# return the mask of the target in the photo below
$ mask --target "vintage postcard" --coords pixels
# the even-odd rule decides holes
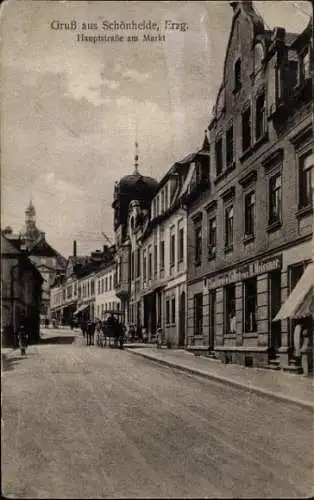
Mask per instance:
[[[2,494],[5,498],[308,498],[314,494],[313,413],[314,238],[313,229],[314,148],[313,140],[313,13],[310,1],[93,1],[5,0],[1,12],[1,336],[2,416],[1,420]]]

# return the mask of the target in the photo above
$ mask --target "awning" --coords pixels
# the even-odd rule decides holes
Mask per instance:
[[[314,287],[311,287],[311,288],[305,298],[301,305],[294,315],[294,318],[300,318],[313,315],[314,317]]]
[[[314,280],[314,261],[308,265],[300,279],[283,305],[273,320],[274,321],[290,318],[302,317],[309,314],[314,314],[310,312],[311,304],[313,300]],[[307,309],[309,311],[306,315],[305,313]]]
[[[89,307],[89,305],[87,304],[80,306],[74,313],[73,315],[77,315],[78,314]]]

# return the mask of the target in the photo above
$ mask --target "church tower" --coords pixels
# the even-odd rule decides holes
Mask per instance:
[[[44,233],[39,230],[36,226],[36,212],[35,207],[31,199],[25,211],[25,226],[23,230],[21,235],[25,242],[25,248],[30,249],[40,238],[44,237]]]

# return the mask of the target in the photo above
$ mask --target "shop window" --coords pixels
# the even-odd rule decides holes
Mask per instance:
[[[246,194],[244,199],[245,201],[245,237],[254,236],[255,230],[255,192],[253,191],[247,194]]]
[[[281,200],[282,196],[281,189],[282,191],[281,182],[281,175],[282,174],[278,173],[269,178],[269,224],[272,224],[281,222]]]
[[[261,138],[264,134],[266,130],[266,119],[265,96],[265,92],[263,91],[257,96],[256,101],[256,106],[255,127],[255,139],[257,140]]]
[[[202,260],[202,228],[200,224],[195,227],[194,231],[195,249],[195,256],[194,254],[195,265],[200,265]]]
[[[227,250],[231,250],[233,246],[233,237],[234,217],[234,210],[233,205],[231,205],[225,208],[225,249]]]
[[[257,277],[244,281],[244,331],[249,333],[250,332],[257,332],[256,314],[257,316]]]
[[[170,323],[170,301],[168,298],[166,301],[166,324],[169,325]]]
[[[178,260],[179,262],[183,262],[184,258],[184,230],[185,229],[181,228],[179,230],[178,250]]]
[[[175,263],[175,236],[173,233],[170,237],[170,266],[173,267],[174,267]]]
[[[216,248],[217,230],[217,226],[216,217],[210,217],[208,223],[208,258],[211,259],[215,258],[216,254]]]
[[[312,155],[312,151],[311,151],[304,155],[299,158],[299,208],[303,208],[312,205],[312,188],[311,184],[312,180],[312,163],[311,159]]]
[[[251,107],[249,106],[243,111],[242,116],[242,151],[244,152],[250,148],[251,146]]]
[[[228,129],[226,133],[226,159],[227,167],[231,165],[232,165],[234,157],[234,144],[233,126],[231,125]]]
[[[240,90],[241,86],[241,60],[242,59],[238,58],[235,63],[234,68],[234,91],[236,91]]]
[[[163,239],[161,242],[160,240],[160,271],[162,271],[164,270],[165,262],[165,247]]]
[[[194,335],[202,335],[203,331],[203,294],[201,293],[197,293],[199,294],[194,295]]]
[[[175,297],[172,297],[171,302],[171,323],[174,324],[176,323],[176,302]]]
[[[223,147],[222,138],[218,138],[215,144],[216,169],[216,175],[218,176],[222,173],[223,169]]]
[[[236,296],[235,294],[236,288],[235,284],[230,284],[224,288],[224,330],[225,334],[231,334],[236,333],[236,326],[235,321],[236,315],[235,300]]]

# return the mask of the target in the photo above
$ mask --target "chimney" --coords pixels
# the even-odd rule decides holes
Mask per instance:
[[[73,256],[76,257],[77,255],[77,243],[75,239],[73,242]]]

